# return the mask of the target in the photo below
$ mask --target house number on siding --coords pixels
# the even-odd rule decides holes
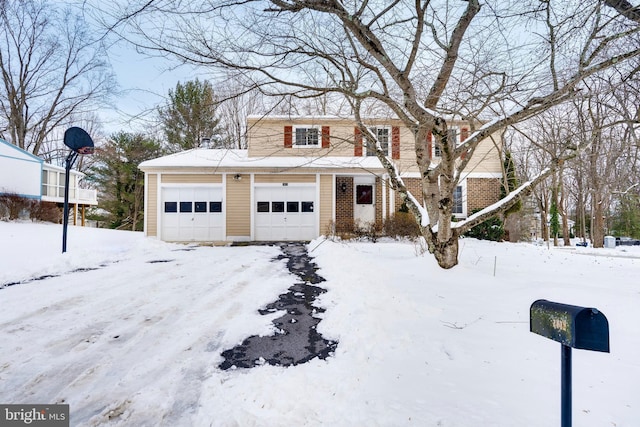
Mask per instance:
[[[288,186],[288,183],[282,183],[282,186]]]

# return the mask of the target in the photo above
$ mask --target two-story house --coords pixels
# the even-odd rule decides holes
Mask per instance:
[[[248,118],[248,150],[195,149],[143,162],[139,168],[145,172],[145,234],[167,241],[188,242],[207,242],[309,240],[328,233],[334,228],[338,231],[352,231],[354,223],[381,222],[399,210],[401,202],[399,196],[389,185],[388,174],[378,159],[363,143],[363,138],[352,119],[336,117],[311,117],[270,116]],[[455,195],[455,215],[463,219],[475,209],[485,207],[499,200],[501,171],[499,136],[481,141],[472,160],[468,163]],[[404,181],[417,199],[421,200],[420,182],[415,155],[413,134],[396,119],[372,119],[367,122],[399,170]],[[451,139],[464,140],[470,131],[468,125],[460,123],[450,126]],[[439,147],[431,142],[434,162],[438,161]]]
[[[61,207],[64,202],[65,180],[65,168],[47,163],[42,159],[0,138],[0,195],[15,195],[29,199],[55,203]],[[84,225],[86,207],[97,206],[97,190],[80,188],[80,182],[85,175],[79,171],[71,170],[70,174],[69,191],[69,201],[72,212],[70,219],[75,225],[78,221]]]

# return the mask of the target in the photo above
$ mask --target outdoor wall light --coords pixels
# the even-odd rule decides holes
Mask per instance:
[[[242,178],[240,174],[235,174],[233,178],[234,180],[238,181],[242,179]]]
[[[343,181],[340,185],[340,190],[344,193],[346,193],[347,189],[347,184],[344,182]]]

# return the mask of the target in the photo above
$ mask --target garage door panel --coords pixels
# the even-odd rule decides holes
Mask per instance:
[[[169,187],[162,189],[163,212],[162,217],[162,239],[166,241],[215,241],[224,240],[223,234],[224,226],[223,204],[221,187]]]
[[[276,240],[310,240],[316,237],[316,229],[317,217],[314,207],[316,190],[314,186],[273,186],[269,187],[256,187],[254,192],[255,198],[254,214],[255,240],[271,241]]]

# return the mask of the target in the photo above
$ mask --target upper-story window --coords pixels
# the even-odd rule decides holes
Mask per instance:
[[[390,127],[374,127],[370,128],[371,132],[375,135],[380,145],[383,152],[388,155],[389,151],[390,133]],[[371,147],[367,146],[366,155],[369,156],[375,156],[375,147]]]
[[[319,136],[320,134],[319,127],[307,126],[297,126],[293,128],[294,135],[293,142],[293,146],[300,147],[319,147]]]
[[[447,131],[447,138],[451,148],[455,149],[461,142],[460,137],[460,129],[457,127],[450,127]],[[440,143],[438,138],[434,138],[434,157],[441,157],[442,153]]]

